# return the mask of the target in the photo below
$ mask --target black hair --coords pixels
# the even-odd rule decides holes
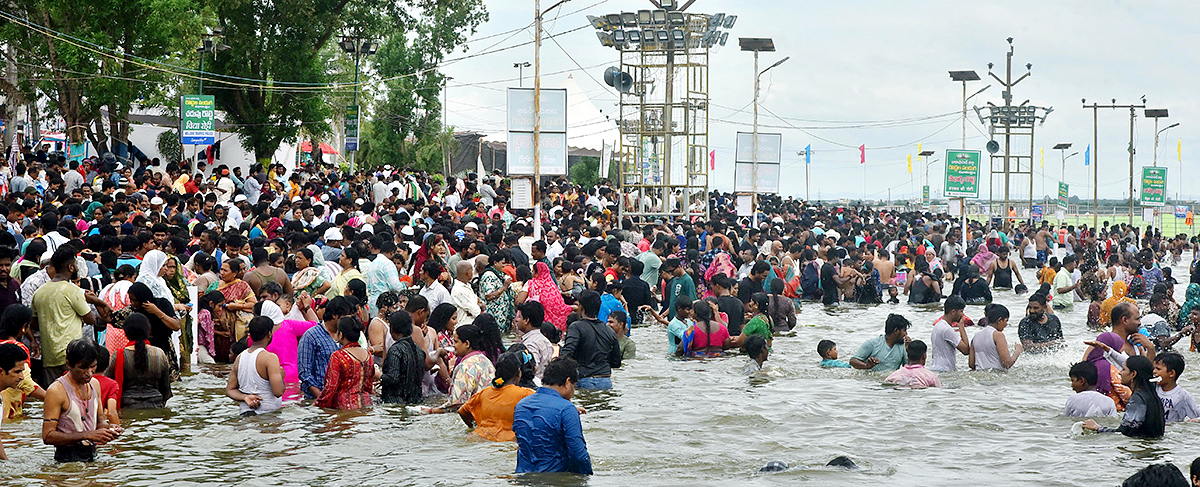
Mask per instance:
[[[1072,378],[1082,378],[1086,384],[1090,386],[1095,386],[1098,382],[1098,372],[1095,364],[1089,361],[1084,361],[1073,364],[1069,370],[1068,376]]]
[[[29,355],[18,345],[11,343],[0,344],[0,371],[6,372],[29,359]]]
[[[689,310],[693,308],[693,301],[689,299],[684,298],[676,300],[675,306],[676,312],[683,309],[687,309]]]
[[[952,295],[945,300],[944,307],[944,312],[947,313],[958,310],[965,310],[965,301],[961,296],[957,295]]]
[[[483,334],[479,327],[473,324],[469,324],[456,328],[455,332],[459,340],[469,345],[472,350],[481,351]]]
[[[523,363],[520,353],[507,352],[500,355],[495,364],[495,377],[491,383],[494,388],[501,388],[510,384],[517,384],[521,375],[521,370]]]
[[[259,294],[270,294],[278,296],[282,296],[284,293],[283,289],[280,283],[272,281],[261,284],[259,290]]]
[[[557,357],[546,364],[543,373],[542,384],[546,386],[560,386],[565,385],[568,380],[574,383],[578,382],[579,378],[578,363],[573,359],[569,357]]]
[[[247,326],[250,339],[255,342],[259,342],[266,339],[272,332],[275,325],[271,318],[264,316],[258,316],[252,319],[251,319]]]
[[[533,326],[537,327],[541,325],[545,318],[544,307],[539,301],[528,300],[527,301],[517,306],[517,311],[521,312],[521,316],[528,320]]]
[[[819,355],[822,359],[825,359],[828,352],[832,349],[836,347],[836,343],[831,340],[825,339],[820,340],[817,346],[817,351]]]
[[[910,364],[915,363],[921,360],[926,356],[927,350],[927,345],[921,340],[912,340],[907,346],[908,361]]]
[[[428,311],[428,300],[426,297],[419,295],[410,297],[404,309],[411,314],[423,309]]]
[[[1150,465],[1139,470],[1124,481],[1120,487],[1189,487],[1190,484],[1177,467],[1170,463],[1156,464]],[[1195,468],[1195,461],[1192,466]]]
[[[431,312],[427,322],[430,327],[439,332],[446,331],[449,324],[450,319],[456,315],[457,311],[457,307],[451,303],[441,303]]]
[[[14,339],[20,336],[25,332],[26,328],[33,320],[33,313],[32,309],[19,303],[15,303],[7,307],[0,316],[0,339]]]
[[[359,340],[362,330],[362,326],[358,319],[352,316],[342,316],[338,321],[338,330],[342,337],[349,342],[356,342]]]
[[[615,318],[617,321],[628,328],[628,315],[625,311],[621,310],[614,310],[610,312],[609,317],[611,319]]]
[[[540,327],[541,333],[553,344],[557,344],[561,340],[562,334],[561,330],[556,327],[553,323],[545,322]]]
[[[1125,367],[1136,374],[1131,385],[1135,394],[1141,394],[1145,396],[1147,409],[1141,431],[1156,433],[1155,437],[1161,437],[1165,424],[1165,413],[1160,399],[1157,394],[1155,384],[1150,381],[1154,378],[1153,364],[1148,357],[1140,355],[1130,356],[1126,362]]]
[[[908,319],[901,315],[893,313],[888,315],[885,324],[885,335],[890,335],[899,330],[907,330],[911,325]]]
[[[400,310],[390,314],[388,317],[389,328],[391,333],[402,337],[407,337],[411,335],[413,331],[413,326],[411,314],[404,310]]]
[[[355,307],[348,298],[341,296],[336,296],[325,303],[325,307],[324,318],[327,322],[329,320],[353,315],[355,312]]]
[[[212,291],[200,297],[199,302],[199,308],[201,309],[208,310],[211,314],[215,309],[215,304],[225,300],[225,296],[219,291]]]
[[[1036,302],[1043,306],[1047,306],[1047,299],[1046,295],[1039,291],[1030,295],[1028,301],[1032,303]]]
[[[586,317],[596,317],[601,307],[601,296],[597,291],[586,289],[580,293],[578,300]]]
[[[482,337],[479,347],[472,347],[478,350],[483,351],[488,358],[494,362],[504,350],[502,339],[502,333],[498,323],[494,316],[488,313],[483,313],[476,317],[472,324],[480,330]]]
[[[759,335],[751,335],[746,340],[744,346],[747,355],[752,358],[758,357],[762,352],[762,351],[767,349],[767,343],[765,338]]]
[[[1156,355],[1154,362],[1163,364],[1167,370],[1174,371],[1176,380],[1178,380],[1185,368],[1185,362],[1183,357],[1179,353],[1171,352]]]
[[[125,320],[122,327],[126,336],[130,342],[135,344],[134,353],[134,369],[140,371],[146,371],[148,366],[148,350],[146,342],[150,335],[150,324],[148,319],[143,313],[133,312]]]
[[[985,309],[985,316],[989,324],[991,324],[1004,319],[1008,319],[1010,316],[1009,310],[1003,305],[993,303],[988,305]]]

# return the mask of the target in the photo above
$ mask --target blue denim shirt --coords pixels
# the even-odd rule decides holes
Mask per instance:
[[[574,404],[564,398],[556,390],[543,386],[533,394],[520,401],[515,408],[513,426],[518,448],[516,473],[535,472],[565,472],[591,475],[593,470],[582,431],[579,413]]]

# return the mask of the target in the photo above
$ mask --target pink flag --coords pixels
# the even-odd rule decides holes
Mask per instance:
[[[715,150],[711,150],[709,155],[710,159],[710,170],[715,170]]]
[[[865,144],[859,146],[860,154],[860,164],[865,164]]]

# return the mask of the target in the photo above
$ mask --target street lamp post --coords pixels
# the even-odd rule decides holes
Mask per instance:
[[[967,105],[968,97],[966,93],[966,82],[971,81],[978,81],[981,79],[974,70],[968,70],[966,71],[950,71],[949,73],[952,80],[958,82],[962,83],[963,102],[962,105],[962,140],[960,148],[966,149],[965,141],[966,137]],[[977,95],[991,86],[989,84],[974,94]]]
[[[532,63],[528,62],[518,62],[513,64],[513,68],[518,68],[519,72],[519,87],[523,87],[523,68],[530,67]]]
[[[759,64],[759,52],[775,52],[775,47],[771,38],[740,38],[739,43],[741,51],[752,51],[754,55],[754,71],[755,75],[753,101],[753,131],[752,152],[754,160],[752,166],[752,207],[753,215],[752,220],[754,228],[758,228],[758,170],[759,166],[758,155],[758,100],[761,75],[773,68],[778,66],[787,61],[791,57],[785,57],[760,72],[758,68]]]
[[[352,105],[356,111],[358,107],[357,98],[359,87],[359,64],[362,57],[375,54],[379,45],[368,38],[351,35],[343,35],[341,39],[340,45],[344,51],[352,56],[354,64],[354,80],[353,101]],[[352,173],[355,171],[355,161],[354,156],[357,149],[357,142],[354,151],[348,150],[350,153],[350,169]]]

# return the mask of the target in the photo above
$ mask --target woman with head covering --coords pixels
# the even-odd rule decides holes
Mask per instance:
[[[1090,346],[1085,354],[1084,360],[1092,363],[1096,366],[1098,377],[1096,391],[1109,396],[1114,402],[1119,411],[1123,411],[1131,395],[1132,391],[1121,383],[1117,364],[1112,362],[1123,362],[1125,357],[1120,351],[1123,346],[1123,339],[1115,333],[1107,332],[1100,334],[1093,342],[1084,342]]]
[[[1116,305],[1122,302],[1127,302],[1131,304],[1136,303],[1131,299],[1126,297],[1127,285],[1124,281],[1115,281],[1112,286],[1112,295],[1101,303],[1099,318],[1099,322],[1102,327],[1107,327],[1112,325],[1111,320],[1111,312]]]
[[[994,254],[986,244],[980,244],[978,247],[978,251],[969,263],[977,266],[980,271],[980,275],[985,281],[989,280],[992,270],[992,263],[996,261],[998,257]]]
[[[144,284],[150,289],[155,298],[167,299],[173,306],[175,302],[174,297],[166,282],[163,278],[167,271],[165,265],[169,258],[166,253],[158,250],[152,250],[145,255],[139,267],[136,282]]]
[[[543,262],[536,262],[536,275],[528,282],[529,290],[527,299],[537,301],[542,304],[545,310],[545,320],[552,323],[561,330],[566,330],[566,317],[572,311],[571,307],[565,304],[559,286],[554,283],[553,276],[548,266]],[[501,323],[502,328],[507,329],[511,327],[511,323]]]

